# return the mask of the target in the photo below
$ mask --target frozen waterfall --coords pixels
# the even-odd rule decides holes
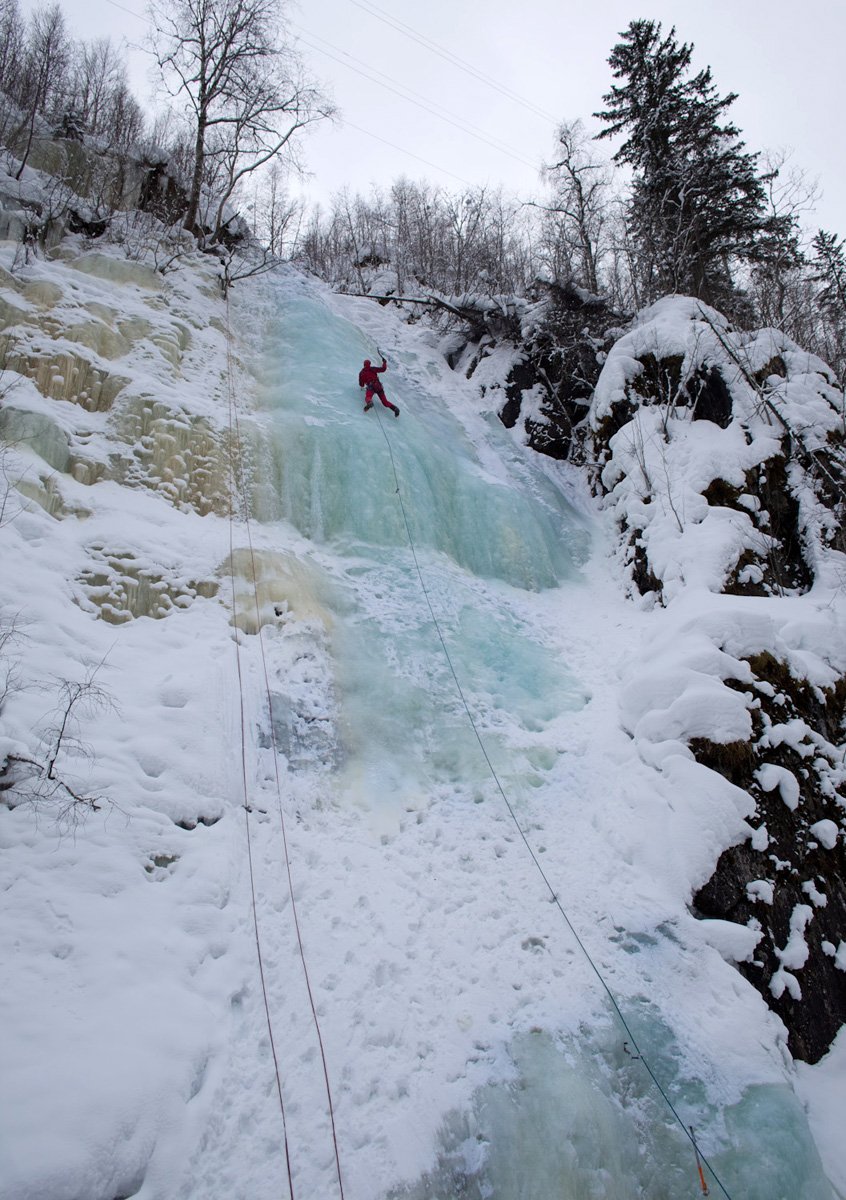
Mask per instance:
[[[438,355],[372,305],[325,295],[296,280],[280,286],[266,328],[261,435],[250,444],[256,482],[251,503],[267,544],[259,581],[273,650],[275,622],[297,618],[322,636],[328,663],[293,682],[279,669],[272,699],[276,741],[298,796],[321,790],[340,813],[363,815],[373,843],[366,881],[350,888],[365,924],[341,922],[350,944],[333,1014],[371,1087],[340,1093],[339,1126],[378,1124],[385,1179],[398,1169],[404,1182],[384,1186],[353,1177],[353,1195],[410,1200],[594,1198],[674,1200],[700,1193],[692,1150],[642,1066],[623,1050],[624,1037],[597,982],[551,905],[504,809],[460,699],[427,603],[427,596],[488,754],[525,830],[546,861],[575,924],[584,931],[653,1067],[735,1200],[824,1200],[831,1196],[801,1106],[777,1072],[749,1071],[692,1028],[700,1021],[695,998],[681,1020],[677,1009],[702,967],[667,924],[644,934],[643,896],[633,898],[630,934],[625,905],[637,870],[614,843],[597,780],[603,747],[591,745],[589,658],[579,652],[580,640],[599,637],[583,572],[591,560],[593,535],[552,464],[538,462],[454,380]],[[388,355],[387,394],[402,409],[399,420],[378,405],[365,417],[356,378],[363,358],[377,358],[377,344]],[[398,481],[423,582],[419,578],[397,492]],[[607,884],[615,921],[601,910]]]
[[[3,1200],[340,1200],[321,1049],[325,1054],[346,1200],[680,1200],[701,1194],[693,1150],[632,1044],[636,1044],[733,1200],[832,1200],[816,1146],[836,1187],[846,1194],[836,1123],[845,1045],[816,1067],[793,1064],[782,1025],[734,965],[756,940],[754,928],[698,919],[690,904],[724,849],[748,836],[749,796],[697,762],[682,739],[662,741],[668,703],[710,727],[713,690],[697,667],[721,654],[696,620],[717,598],[697,593],[660,610],[626,596],[619,535],[578,469],[531,453],[496,417],[510,363],[497,346],[471,382],[448,366],[434,333],[367,299],[335,295],[290,267],[219,295],[216,259],[191,255],[164,279],[114,250],[18,261],[6,245],[0,277],[21,363],[0,419],[11,505],[2,528],[0,753],[7,762],[0,819],[4,883],[0,949],[9,980],[0,997],[4,1038],[0,1173]],[[66,688],[90,674],[117,706],[81,714],[58,762],[83,811],[36,788]],[[385,388],[402,413],[363,412],[357,371],[381,349],[389,359]],[[559,901],[625,1017],[628,1034],[526,849],[489,764]],[[231,453],[228,396],[235,395],[245,471]]]

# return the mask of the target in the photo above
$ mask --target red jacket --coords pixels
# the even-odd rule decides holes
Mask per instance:
[[[381,367],[368,366],[363,367],[359,374],[359,387],[372,387],[376,390],[381,390],[381,382],[378,378],[378,373],[385,372],[387,364],[384,358]]]

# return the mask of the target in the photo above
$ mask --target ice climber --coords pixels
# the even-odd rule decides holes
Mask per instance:
[[[386,370],[387,362],[383,355],[381,368],[372,366],[370,360],[365,360],[362,369],[359,374],[359,387],[366,387],[364,412],[368,412],[373,406],[373,395],[378,395],[383,405],[393,411],[395,418],[399,416],[399,408],[386,398],[383,387],[378,375]]]

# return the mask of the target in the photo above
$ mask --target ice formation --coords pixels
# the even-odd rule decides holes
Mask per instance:
[[[55,682],[95,675],[116,705],[81,720],[57,765],[92,804],[62,812],[31,792],[0,812],[6,879],[4,1030],[3,1178],[9,1200],[270,1198],[287,1193],[283,1132],[257,964],[244,819],[249,818],[258,925],[297,1195],[330,1200],[338,1189],[319,1050],[297,951],[280,815],[332,1090],[348,1200],[409,1197],[689,1196],[699,1188],[692,1147],[630,1049],[594,971],[546,892],[481,752],[468,711],[520,823],[654,1071],[733,1197],[831,1197],[779,1023],[733,965],[757,940],[749,929],[741,947],[688,908],[721,852],[749,831],[749,796],[694,760],[684,738],[748,736],[749,701],[719,683],[765,631],[826,681],[816,616],[781,627],[719,610],[703,633],[698,594],[664,614],[624,597],[608,525],[573,469],[532,454],[450,369],[431,338],[368,302],[332,296],[288,270],[233,297],[234,388],[244,461],[232,462],[224,307],[208,263],[189,262],[167,282],[106,253],[19,265],[0,247],[16,386],[2,401],[15,517],[3,526],[2,613],[22,615],[7,660],[40,690],[12,687],[2,710],[0,753],[7,762],[43,757],[55,743]],[[387,427],[362,410],[356,371],[378,344],[390,360],[386,385],[402,416]],[[844,1184],[820,1099],[838,1091],[827,1062],[800,1077],[829,1176]],[[805,913],[782,952],[785,978],[801,979]],[[721,565],[693,549],[705,585]],[[243,804],[240,729],[244,728],[248,813]],[[667,585],[681,584],[680,559],[668,560]]]

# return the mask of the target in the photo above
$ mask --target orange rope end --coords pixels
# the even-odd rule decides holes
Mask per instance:
[[[694,1150],[702,1190],[704,1197],[710,1194],[705,1180],[700,1157],[693,1127],[689,1126],[690,1137]]]

